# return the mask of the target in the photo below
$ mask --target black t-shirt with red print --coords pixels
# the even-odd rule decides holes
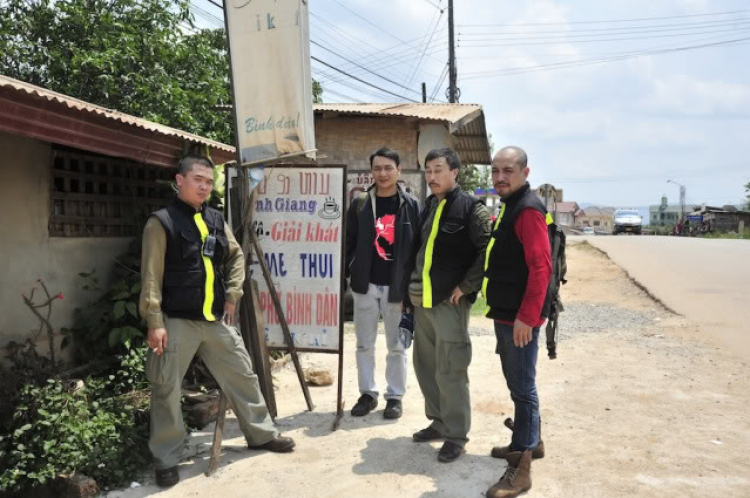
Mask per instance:
[[[371,284],[386,286],[390,285],[391,268],[393,264],[393,258],[395,242],[396,226],[396,215],[399,205],[399,196],[395,195],[391,197],[376,197],[376,212],[374,250],[372,254],[372,261],[370,275],[370,280]]]

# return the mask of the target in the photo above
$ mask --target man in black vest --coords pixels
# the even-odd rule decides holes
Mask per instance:
[[[354,318],[357,341],[356,355],[360,398],[351,410],[352,416],[364,416],[377,406],[378,394],[375,378],[375,345],[379,320],[382,315],[387,349],[385,377],[388,385],[385,392],[386,406],[382,416],[389,419],[399,419],[402,414],[402,399],[406,391],[407,369],[406,341],[400,339],[399,326],[406,291],[404,269],[411,252],[419,218],[420,207],[418,201],[398,184],[400,173],[400,156],[393,149],[381,148],[370,155],[371,171],[374,183],[361,197],[352,199],[346,218],[346,265],[354,301]]]
[[[420,231],[415,241],[415,250],[409,268],[410,281],[408,289],[409,305],[414,305],[414,349],[413,358],[415,373],[425,399],[426,417],[432,421],[430,426],[412,435],[416,442],[445,439],[437,459],[442,462],[452,462],[460,456],[467,441],[471,420],[468,369],[471,359],[471,344],[468,331],[469,312],[482,282],[485,250],[490,234],[489,213],[481,201],[462,191],[456,184],[461,164],[458,154],[450,148],[430,151],[425,159],[425,179],[433,194],[426,200],[420,223]]]
[[[486,316],[494,319],[497,339],[497,348],[502,368],[515,408],[512,440],[510,445],[492,448],[492,457],[507,459],[508,467],[500,480],[487,491],[487,498],[511,498],[531,488],[531,460],[544,456],[544,447],[540,437],[539,401],[535,381],[539,331],[550,311],[550,301],[547,294],[552,268],[550,243],[548,229],[549,216],[542,202],[530,188],[527,178],[529,173],[527,154],[521,149],[510,145],[495,154],[492,165],[492,179],[494,187],[503,201],[490,241],[485,281],[483,288],[490,310]]]
[[[150,449],[154,458],[157,484],[161,486],[173,486],[180,480],[177,468],[184,445],[185,432],[180,405],[182,380],[195,353],[199,353],[231,403],[250,448],[281,452],[291,452],[295,445],[291,438],[279,436],[270,417],[248,354],[234,324],[236,303],[240,299],[245,275],[244,255],[220,212],[205,205],[213,188],[213,163],[206,158],[189,156],[181,160],[176,178],[178,195],[169,206],[152,214],[144,228],[142,251],[142,287],[140,299],[140,311],[148,326],[148,352],[146,373],[151,385]]]

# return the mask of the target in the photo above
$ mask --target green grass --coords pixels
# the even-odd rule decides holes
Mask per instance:
[[[706,238],[713,239],[750,239],[750,229],[745,229],[742,235],[738,233],[715,233],[705,234],[700,237]]]

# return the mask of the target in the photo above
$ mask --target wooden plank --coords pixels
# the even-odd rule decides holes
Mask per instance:
[[[288,350],[292,358],[309,412],[313,410],[314,406],[311,399],[309,391],[294,343],[278,296],[275,292],[269,292],[273,302],[284,336],[286,342],[288,346]],[[269,289],[275,288],[261,248],[255,233],[250,232],[249,235],[265,280]]]
[[[225,421],[228,400],[225,394],[222,392],[219,400],[218,413],[211,452],[208,468],[205,473],[208,478],[216,471],[220,462],[221,445],[223,440],[224,425]]]

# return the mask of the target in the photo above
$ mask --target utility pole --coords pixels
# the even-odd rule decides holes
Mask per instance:
[[[422,91],[422,102],[425,103],[427,102],[427,93],[426,84],[424,81],[421,85]]]
[[[667,183],[672,183],[680,187],[680,212],[681,214],[680,219],[681,221],[685,218],[686,195],[686,186],[672,180],[667,180]]]
[[[448,0],[448,6],[449,40],[449,86],[447,96],[450,103],[457,103],[460,96],[460,92],[457,87],[457,75],[455,51],[454,15],[453,10],[453,0]]]

